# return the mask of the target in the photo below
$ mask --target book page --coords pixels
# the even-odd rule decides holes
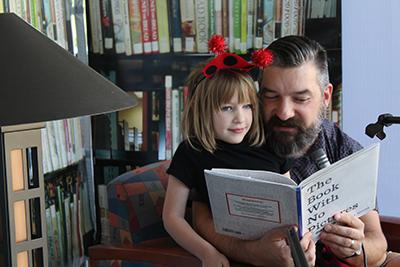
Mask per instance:
[[[224,170],[218,169],[217,171],[211,170],[205,170],[205,174],[216,231],[222,234],[229,235],[244,239],[253,239],[261,237],[265,232],[274,228],[285,225],[298,223],[298,219],[297,212],[298,208],[296,198],[296,190],[297,186],[266,181],[254,178],[252,174],[256,172],[259,179],[262,172],[246,171]],[[264,172],[264,176],[268,177],[277,175],[281,175],[269,172]],[[286,183],[289,178],[283,176]],[[241,173],[245,174],[243,176],[237,175]]]
[[[313,239],[316,241],[325,224],[333,222],[332,216],[336,213],[345,211],[358,217],[363,215],[375,208],[376,202],[376,197],[379,151],[379,143],[359,151],[315,173],[301,183],[302,206],[302,233],[307,230],[313,232]]]
[[[285,176],[278,173],[266,171],[258,170],[253,170],[233,169],[213,168],[212,170],[214,173],[229,174],[237,176],[242,179],[261,180],[272,182],[280,183],[290,185],[297,186],[297,185],[293,180],[288,177]]]

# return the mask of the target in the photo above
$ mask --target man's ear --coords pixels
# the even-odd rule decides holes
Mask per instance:
[[[325,88],[323,92],[323,100],[325,107],[328,107],[330,103],[332,95],[333,87],[333,86],[330,82]]]

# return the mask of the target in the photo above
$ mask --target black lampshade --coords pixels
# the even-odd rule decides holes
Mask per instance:
[[[0,126],[5,126],[54,120],[110,112],[128,108],[135,105],[134,101],[129,95],[76,58],[53,41],[38,31],[16,15],[11,13],[0,14]]]

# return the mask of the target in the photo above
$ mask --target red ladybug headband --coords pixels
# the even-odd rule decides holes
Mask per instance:
[[[258,50],[252,53],[251,62],[247,61],[241,57],[235,54],[225,52],[226,47],[224,37],[220,35],[213,35],[208,43],[209,51],[214,53],[218,55],[203,68],[203,73],[205,78],[209,78],[213,77],[215,73],[219,70],[224,69],[236,69],[247,72],[256,67],[260,68],[264,68],[271,64],[273,60],[273,55],[271,51],[266,48]]]

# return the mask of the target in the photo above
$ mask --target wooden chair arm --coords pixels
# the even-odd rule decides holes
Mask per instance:
[[[178,246],[173,244],[169,239],[161,239],[159,240],[137,245],[97,245],[89,247],[89,252],[90,266],[95,267],[97,261],[104,260],[111,260],[115,259],[129,261],[141,261],[156,264],[160,264],[173,267],[188,266],[201,267],[201,263],[197,258]]]
[[[112,260],[139,261],[168,266],[173,267],[185,267],[189,266],[197,267],[201,267],[201,263],[200,260],[179,246],[172,242],[169,238],[148,241],[138,245],[96,245],[89,247],[89,255],[90,267],[96,267],[97,261],[106,260]],[[240,263],[232,262],[230,264],[231,267],[250,267],[252,266]]]
[[[381,225],[383,232],[384,233],[388,243],[388,250],[391,251],[400,252],[400,217],[382,216],[381,214],[380,219]]]

